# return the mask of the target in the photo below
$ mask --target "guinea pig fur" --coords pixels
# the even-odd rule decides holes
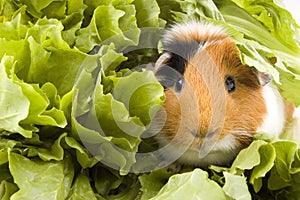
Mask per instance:
[[[278,90],[272,83],[269,75],[259,72],[252,67],[242,64],[239,51],[234,42],[222,27],[209,23],[192,22],[183,24],[176,24],[166,32],[162,40],[164,52],[157,61],[155,67],[155,73],[157,78],[164,87],[166,99],[164,104],[155,117],[154,123],[161,131],[154,137],[161,147],[168,146],[162,156],[166,158],[178,155],[177,163],[205,167],[211,164],[225,165],[231,162],[240,150],[248,146],[252,141],[253,135],[258,132],[263,132],[277,136],[281,134],[287,123],[292,117],[294,110],[294,106],[283,99]]]

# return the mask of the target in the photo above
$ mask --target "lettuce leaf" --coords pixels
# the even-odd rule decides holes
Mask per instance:
[[[76,42],[75,46],[81,50],[87,52],[91,50],[94,46],[104,42],[112,37],[115,45],[122,46],[136,45],[138,41],[139,33],[139,29],[137,28],[137,24],[135,14],[135,7],[132,5],[120,5],[116,6],[109,4],[100,5],[94,10],[93,17],[90,22],[88,26],[78,31]],[[125,31],[130,30],[129,33]]]
[[[293,53],[288,51],[285,49],[279,49],[282,51],[288,52],[292,54],[299,55],[300,51],[299,50],[299,41],[294,39],[296,38],[299,32],[298,29],[299,27],[296,22],[293,18],[291,14],[286,9],[282,8],[276,4],[273,0],[267,0],[261,1],[263,0],[255,1],[254,0],[240,1],[234,0],[235,3],[249,13],[249,14],[266,27],[268,27],[268,31],[283,44],[288,47],[289,50],[294,51]]]
[[[6,130],[12,132],[16,132],[26,137],[31,137],[31,131],[26,130],[19,125],[20,121],[26,118],[28,114],[28,111],[30,102],[23,93],[21,87],[18,85],[14,84],[13,80],[9,78],[6,72],[6,68],[13,66],[14,62],[12,57],[5,57],[1,60],[0,67],[0,74],[1,78],[0,80],[1,94],[0,92],[1,98],[1,112],[1,116],[0,120],[1,130]]]
[[[226,22],[245,35],[245,39],[249,39],[256,42],[255,44],[242,41],[243,45],[246,46],[247,51],[245,52],[243,48],[241,49],[244,60],[248,65],[252,65],[262,72],[269,72],[277,83],[279,87],[283,90],[282,95],[288,100],[295,103],[296,105],[300,105],[299,95],[295,95],[294,90],[298,90],[300,81],[299,74],[294,72],[299,72],[300,64],[300,48],[299,41],[295,40],[299,34],[299,27],[289,12],[275,4],[273,1],[236,1],[232,2],[228,0],[224,1],[219,1],[217,0],[216,3]],[[272,65],[268,60],[273,57],[277,58],[275,65],[277,72],[275,72]],[[257,61],[262,61],[264,58],[265,62],[257,62]]]
[[[87,175],[81,173],[76,179],[71,189],[71,191],[68,198],[66,199],[71,200],[83,200],[88,199],[95,200],[97,199],[94,192],[93,191],[90,184],[90,181]]]
[[[136,13],[137,23],[139,27],[158,27],[165,24],[162,20],[161,22],[158,15],[160,13],[160,9],[156,1],[152,0],[136,0],[132,2],[134,4],[136,9]]]
[[[153,171],[149,174],[144,174],[140,176],[139,177],[139,182],[140,180],[142,194],[140,198],[142,200],[146,200],[151,198],[155,196],[165,184],[171,176],[175,174],[175,173],[171,171],[167,171],[166,169],[161,169]]]
[[[11,195],[15,193],[18,189],[16,185],[12,183],[8,182],[4,180],[0,184],[0,195],[1,199],[5,200],[9,200]]]
[[[225,172],[224,171],[225,182],[225,186],[224,184],[223,189],[226,195],[233,199],[240,200],[250,200],[251,198],[250,191],[249,193],[248,187],[246,183],[246,178],[242,176],[235,175]]]
[[[178,174],[171,176],[167,184],[163,186],[163,187],[155,197],[151,198],[152,200],[167,199],[181,199],[185,198],[190,199],[198,198],[215,199],[227,199],[221,187],[215,182],[209,179],[207,172],[203,171],[199,169],[196,169],[192,172],[182,174]]]
[[[118,60],[111,48],[107,48],[107,55],[103,55],[100,60],[101,66],[100,70],[98,79],[94,80],[92,75],[94,71],[87,72],[84,67],[76,85],[77,91],[73,101],[73,108],[72,115],[74,126],[79,137],[86,147],[92,149],[92,146],[98,146],[92,152],[97,159],[121,171],[122,174],[127,174],[131,167],[136,161],[135,154],[138,150],[139,145],[141,141],[140,136],[146,129],[158,108],[162,103],[164,99],[163,88],[156,80],[152,72],[147,71],[143,72],[135,72],[128,74],[124,77],[113,77],[114,80],[101,85],[101,77],[108,79],[111,76],[105,76],[102,70],[109,69],[106,65],[111,65],[104,62],[109,54],[111,62],[115,64],[114,58]],[[112,93],[105,93],[105,87],[111,87]],[[124,93],[124,86],[128,86],[130,82],[131,89],[126,88],[129,93]],[[96,87],[85,83],[92,83],[96,80]],[[113,152],[114,156],[108,155],[104,152]],[[140,91],[144,97],[142,102]],[[151,92],[150,88],[157,92]],[[101,54],[106,54],[101,50]],[[138,105],[138,111],[135,110]],[[96,71],[100,69],[95,68]]]
[[[21,155],[11,152],[9,156],[9,167],[14,180],[20,189],[15,193],[11,197],[11,199],[36,199],[40,198],[45,199],[64,199],[67,195],[72,182],[71,182],[73,174],[72,171],[72,164],[66,164],[71,161],[69,159],[65,159],[65,161],[53,162],[34,161],[24,157]]]

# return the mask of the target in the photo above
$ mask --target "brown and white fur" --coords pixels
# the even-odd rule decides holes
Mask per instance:
[[[165,87],[166,100],[162,108],[158,113],[154,121],[155,126],[160,127],[160,131],[155,137],[161,147],[168,146],[162,157],[166,157],[177,153],[179,163],[184,164],[205,167],[211,164],[225,165],[232,161],[239,151],[251,144],[253,135],[258,132],[264,132],[278,137],[284,130],[288,122],[292,120],[294,109],[294,105],[284,100],[277,89],[272,83],[269,75],[257,71],[252,67],[242,64],[239,51],[234,42],[222,27],[209,23],[192,22],[184,24],[177,24],[167,31],[162,40],[164,52],[157,61],[155,68],[155,72],[158,79]],[[228,77],[234,78],[235,90],[229,92],[225,84]],[[163,72],[163,68],[169,69]]]

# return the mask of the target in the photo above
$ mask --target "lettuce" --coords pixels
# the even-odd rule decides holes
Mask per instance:
[[[180,171],[158,167],[159,159],[155,154],[157,147],[147,140],[147,131],[151,124],[153,118],[165,99],[163,88],[157,81],[153,72],[144,69],[157,59],[159,52],[159,37],[164,28],[175,23],[194,19],[209,21],[225,27],[236,42],[241,54],[242,61],[262,71],[270,73],[286,99],[299,106],[300,60],[299,27],[289,12],[272,0],[209,0],[205,1],[187,0],[49,0],[43,1],[25,0],[0,0],[0,179],[0,199],[121,199],[246,199],[300,199],[300,150],[296,141],[297,133],[289,133],[292,137],[284,135],[282,139],[274,139],[265,134],[257,134],[250,146],[240,152],[229,167],[211,166],[207,169],[185,167]]]
[[[64,199],[69,192],[72,182],[74,174],[72,163],[66,163],[71,161],[67,158],[62,161],[54,161],[50,162],[36,161],[26,158],[21,155],[11,152],[9,155],[9,168],[15,182],[18,186],[19,190],[11,196],[11,199]]]
[[[12,80],[7,77],[6,70],[6,65],[13,65],[12,59],[9,59],[9,57],[5,57],[5,58],[1,60],[1,70],[0,74],[1,78],[1,99],[4,105],[12,105],[7,108],[3,106],[1,107],[2,112],[1,121],[1,129],[13,132],[18,132],[24,136],[30,136],[31,132],[24,129],[19,125],[19,122],[27,117],[28,113],[29,105],[29,101],[23,93],[21,87],[18,85],[14,84]],[[13,98],[16,101],[12,101]]]
[[[267,72],[271,74],[278,85],[283,90],[282,94],[286,99],[298,105],[300,104],[299,95],[296,95],[295,90],[299,90],[299,82],[300,78],[298,72],[299,72],[300,54],[299,36],[299,27],[289,12],[275,4],[272,0],[268,1],[243,1],[236,1],[237,5],[229,1],[216,1],[221,13],[223,14],[225,21],[231,25],[237,30],[243,33],[245,39],[241,41],[242,45],[246,47],[241,49],[244,62],[250,65],[257,67],[261,71]],[[274,63],[276,71],[273,68],[272,63],[266,61],[276,57],[276,63]],[[257,58],[265,61],[261,63],[257,63]]]
[[[226,198],[224,193],[220,186],[215,182],[209,179],[208,178],[208,173],[196,168],[193,172],[183,174],[179,174],[171,176],[168,182],[159,192],[152,200],[158,199],[156,200],[163,199],[183,199],[181,198],[193,199],[201,197],[204,197],[208,199],[216,199],[225,200]],[[200,188],[199,183],[201,183]]]

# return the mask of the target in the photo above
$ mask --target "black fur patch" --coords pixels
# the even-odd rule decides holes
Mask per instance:
[[[205,43],[200,43],[196,41],[175,41],[173,42],[169,42],[163,43],[164,49],[167,52],[171,53],[171,57],[169,61],[165,64],[167,65],[179,72],[179,73],[184,74],[184,73],[188,60],[190,60],[196,53],[204,44]]]

